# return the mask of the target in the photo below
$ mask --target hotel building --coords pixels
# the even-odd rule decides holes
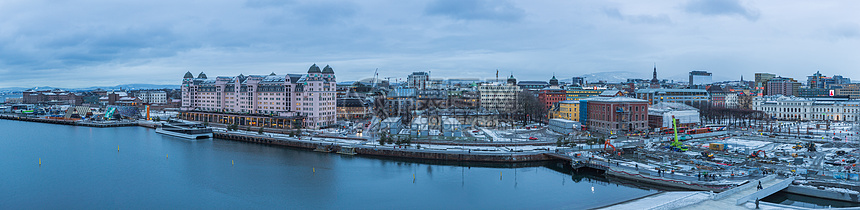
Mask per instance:
[[[242,75],[231,77],[220,76],[214,79],[208,79],[204,73],[200,73],[196,79],[189,71],[185,75],[181,85],[182,95],[181,116],[186,119],[250,126],[281,128],[291,128],[295,120],[300,120],[303,126],[309,128],[319,128],[334,124],[336,120],[336,79],[332,68],[328,65],[321,70],[315,63],[310,68],[306,74],[297,74],[277,75],[273,73],[268,75]]]

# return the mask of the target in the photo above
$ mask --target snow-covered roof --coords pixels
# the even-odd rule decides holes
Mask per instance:
[[[649,114],[659,114],[672,111],[698,111],[698,109],[694,107],[687,105],[683,103],[669,102],[661,102],[661,103],[650,105],[648,109]]]
[[[638,99],[627,97],[620,96],[618,97],[591,97],[580,100],[585,100],[591,102],[598,102],[596,101],[605,102],[647,102],[646,100]]]

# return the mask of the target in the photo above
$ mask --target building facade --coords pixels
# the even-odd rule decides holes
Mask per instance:
[[[550,88],[545,88],[538,91],[538,98],[541,104],[545,105],[545,110],[550,110],[554,104],[555,104],[566,99],[566,91],[562,89],[554,88],[556,89]]]
[[[429,73],[425,72],[413,72],[413,73],[407,76],[407,87],[419,89],[423,89],[427,88],[430,78]]]
[[[712,78],[712,73],[711,73],[704,71],[693,71],[689,72],[689,87],[693,88],[694,87],[703,87],[712,83],[713,83]]]
[[[737,108],[739,107],[739,103],[738,92],[727,92],[725,95],[725,104],[727,108]]]
[[[860,83],[851,83],[849,84],[841,84],[837,86],[831,86],[835,89],[832,90],[833,96],[838,97],[847,97],[852,99],[856,99],[860,98]]]
[[[575,86],[566,89],[566,99],[564,100],[578,100],[592,97],[597,96],[607,89],[603,88],[583,87],[575,87]]]
[[[82,95],[58,89],[48,90],[41,91],[27,90],[22,92],[22,102],[25,104],[35,104],[58,105],[81,105],[83,101]]]
[[[580,104],[580,101],[569,101],[561,101],[557,103],[557,108],[553,107],[554,111],[550,114],[555,117],[552,118],[558,118],[580,122],[580,112],[579,108]]]
[[[135,94],[135,97],[139,98],[142,103],[153,104],[164,104],[168,103],[168,99],[167,94],[165,91],[140,91]]]
[[[338,120],[345,120],[362,119],[366,118],[370,116],[370,112],[369,105],[362,100],[358,98],[341,98],[337,100],[337,111],[336,113]]]
[[[608,134],[624,134],[643,133],[648,131],[648,101],[626,97],[596,97],[594,98],[584,99],[587,106],[587,129],[594,132]]]
[[[644,100],[651,104],[656,104],[662,102],[675,102],[695,106],[709,103],[710,96],[706,90],[700,89],[641,89],[635,91],[636,98]]]
[[[766,95],[770,96],[775,95],[795,96],[798,95],[800,83],[795,80],[791,78],[780,77],[776,77],[767,81],[765,89]]]
[[[491,111],[507,112],[512,111],[515,106],[517,95],[522,91],[519,86],[516,85],[516,79],[511,75],[506,84],[497,83],[487,84],[483,84],[477,88],[480,95],[479,103],[480,102],[482,108]]]
[[[824,120],[843,121],[850,121],[854,122],[858,121],[858,116],[860,116],[860,101],[841,98],[805,98],[790,96],[772,96],[758,97],[753,99],[753,110],[763,111],[770,117],[781,120],[815,120],[820,121]]]
[[[197,111],[221,113],[251,114],[303,118],[302,126],[310,128],[319,128],[335,124],[336,120],[336,78],[331,67],[327,66],[322,70],[314,63],[305,74],[291,74],[280,76],[273,73],[268,75],[255,75],[228,77],[220,76],[214,79],[209,79],[202,73],[196,78],[189,72],[184,76],[181,88],[182,92],[181,111]]]

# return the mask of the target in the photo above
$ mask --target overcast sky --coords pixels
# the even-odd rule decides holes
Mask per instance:
[[[553,75],[564,78],[596,72],[629,71],[648,77],[655,62],[661,78],[684,76],[691,70],[704,70],[714,73],[714,80],[752,78],[755,72],[769,72],[802,79],[818,70],[828,76],[838,74],[860,80],[860,1],[745,1],[741,0],[629,1],[511,1],[467,0],[393,1],[287,1],[267,0],[225,1],[203,0],[198,1],[34,0],[0,0],[0,87],[31,87],[35,86],[80,87],[137,83],[178,84],[186,70],[197,74],[203,70],[210,77],[220,75],[305,73],[311,64],[332,65],[340,81],[370,78],[377,67],[381,77],[404,77],[412,71],[431,71],[432,77],[463,78],[494,78],[497,68],[503,78],[512,72],[519,80],[547,80]]]

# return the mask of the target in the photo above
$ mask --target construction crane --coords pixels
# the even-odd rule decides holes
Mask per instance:
[[[607,146],[611,147],[613,152],[615,152],[617,150],[615,146],[610,143],[610,139],[606,139],[604,144],[604,148],[602,149],[607,150]]]
[[[677,124],[677,120],[673,114],[672,119],[674,134],[674,139],[669,148],[675,151],[682,152],[688,151],[689,147],[680,142],[678,136]]]
[[[372,78],[372,89],[375,89],[377,87],[378,73],[378,68],[376,68],[374,72],[374,74]]]

